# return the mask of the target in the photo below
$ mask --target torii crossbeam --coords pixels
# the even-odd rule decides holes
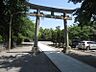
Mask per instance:
[[[35,31],[35,35],[34,46],[33,51],[38,49],[38,34],[40,21],[40,17],[53,18],[57,19],[61,19],[64,20],[64,36],[65,40],[64,38],[65,45],[65,48],[63,48],[63,51],[67,53],[68,51],[69,46],[68,35],[67,23],[67,19],[70,19],[70,17],[66,16],[66,13],[70,14],[74,12],[76,10],[74,9],[75,10],[67,9],[62,9],[50,7],[43,6],[29,3],[29,2],[24,3],[29,7],[31,8],[29,9],[33,9],[37,10],[37,12],[31,13],[30,12],[30,16],[36,16],[36,20]],[[46,11],[51,12],[51,14],[47,14],[47,15],[39,12],[41,11]],[[57,13],[63,13],[63,16],[54,15],[55,11]]]

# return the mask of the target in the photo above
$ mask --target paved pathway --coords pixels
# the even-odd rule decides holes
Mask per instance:
[[[44,51],[44,52],[49,58],[57,67],[59,69],[60,69],[61,72],[96,72],[96,68],[94,68],[88,65],[77,60],[73,58],[68,56],[61,52],[56,49],[53,48],[43,44],[39,42],[39,46],[40,50]]]

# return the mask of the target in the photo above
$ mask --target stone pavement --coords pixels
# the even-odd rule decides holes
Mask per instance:
[[[39,49],[45,53],[48,57],[57,67],[61,72],[96,72],[96,68],[90,66],[75,59],[71,57],[70,57],[56,49],[53,48],[43,44],[39,42],[38,47],[39,45]]]

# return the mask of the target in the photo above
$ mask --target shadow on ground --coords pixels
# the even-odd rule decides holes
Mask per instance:
[[[52,47],[59,48],[63,48],[64,46],[63,45],[59,45],[58,43],[58,45],[54,44],[49,44],[47,45]]]
[[[87,55],[81,55],[73,53],[68,53],[70,54],[66,54],[82,62],[87,64],[96,68],[96,57],[95,56]]]
[[[19,72],[60,72],[51,62],[43,52],[35,56],[33,56],[33,55],[29,53],[25,55],[23,55],[21,54],[22,55],[18,54],[20,55],[14,56],[4,56],[0,57],[0,69],[7,69],[7,72],[9,70],[10,72],[10,68],[11,70],[14,66],[16,68],[20,67],[20,68]],[[15,51],[14,53],[16,53]]]

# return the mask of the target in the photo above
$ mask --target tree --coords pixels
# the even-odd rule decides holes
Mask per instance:
[[[60,46],[61,40],[60,36],[61,38],[61,33],[60,26],[57,26],[56,29],[57,37],[56,35],[57,39],[58,46]]]
[[[21,13],[24,12],[26,13],[27,9],[27,8],[24,3],[26,0],[0,0],[0,10],[1,8],[0,13],[0,19],[3,19],[1,20],[0,21],[0,35],[3,37],[4,41],[8,43],[9,33],[9,24],[11,15],[13,15],[12,22],[12,35],[18,36],[18,32],[20,32],[20,27],[23,22],[22,17],[26,16],[26,14],[23,14]],[[12,39],[12,44],[13,42],[13,37]]]
[[[39,35],[39,40],[44,40],[48,41],[52,39],[51,36],[52,38],[52,29],[44,29],[41,27],[40,26]]]
[[[81,27],[77,25],[72,25],[74,26],[69,27],[69,39],[72,40],[76,38],[78,38],[78,40],[96,40],[96,36],[95,38],[96,34],[96,28],[95,30],[96,26],[94,23],[94,25],[88,26],[87,25],[82,27],[81,29]]]
[[[30,20],[28,20],[30,19],[26,17],[22,17],[23,23],[20,27],[21,31],[20,29],[20,32],[16,33],[18,34],[18,37],[13,39],[17,39],[17,41],[21,39],[21,41],[20,41],[21,43],[24,39],[33,40],[34,38],[34,31],[35,27],[34,29],[34,23]],[[14,34],[13,36],[15,36]]]
[[[76,10],[74,14],[74,15],[78,16],[75,18],[75,22],[77,22],[78,21],[80,25],[87,25],[90,21],[94,21],[92,22],[96,21],[96,5],[95,7],[96,3],[96,0],[69,0],[69,3],[71,1],[76,4],[76,3],[80,2],[81,3],[81,7],[77,9]]]
[[[57,31],[55,30],[53,31],[52,32],[52,37],[51,41],[52,41],[54,45],[57,45]]]

